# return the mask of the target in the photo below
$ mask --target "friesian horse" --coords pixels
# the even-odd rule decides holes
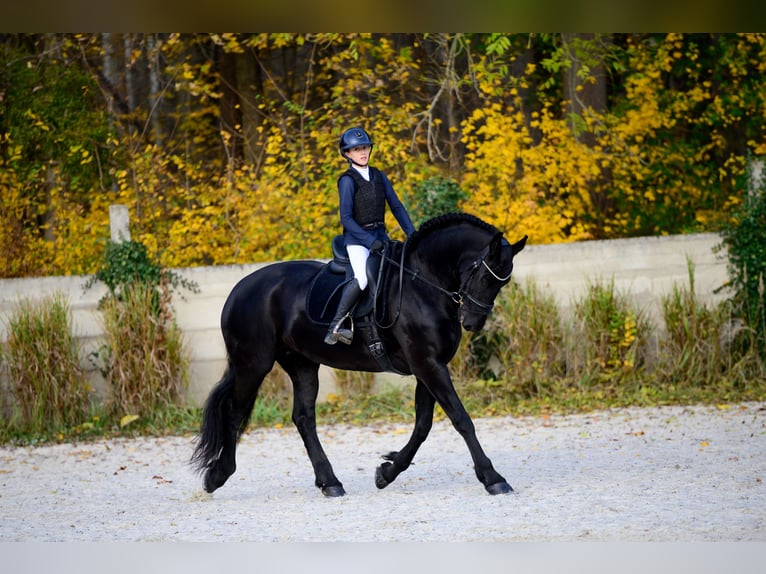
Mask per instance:
[[[432,427],[434,407],[437,401],[467,445],[479,480],[490,494],[508,493],[514,490],[493,466],[477,439],[474,423],[458,397],[447,366],[455,354],[462,335],[461,326],[468,331],[481,330],[500,290],[510,280],[514,256],[524,248],[527,236],[511,245],[494,226],[468,214],[456,213],[435,217],[422,225],[404,244],[393,241],[386,257],[395,271],[377,288],[388,311],[388,320],[379,323],[379,339],[386,351],[393,372],[415,375],[415,428],[403,449],[382,456],[386,460],[375,471],[375,485],[382,490],[407,468]],[[208,396],[191,462],[204,477],[204,490],[214,492],[236,471],[235,452],[240,435],[246,429],[261,383],[277,362],[290,377],[293,387],[293,421],[303,441],[315,475],[315,484],[327,497],[346,494],[317,436],[315,406],[318,393],[318,371],[320,364],[343,370],[380,372],[384,370],[371,352],[368,339],[358,330],[351,345],[326,345],[323,340],[327,326],[312,319],[307,310],[309,290],[326,263],[315,261],[285,261],[264,266],[240,280],[232,290],[222,310],[221,327],[228,357],[226,372]]]

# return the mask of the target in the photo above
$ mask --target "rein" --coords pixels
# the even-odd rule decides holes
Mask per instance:
[[[485,259],[488,254],[488,246],[484,249],[476,260],[470,264],[471,272],[457,291],[450,291],[431,281],[421,276],[419,271],[414,271],[405,267],[404,262],[406,252],[407,242],[404,243],[399,262],[384,253],[383,258],[399,268],[397,311],[394,317],[388,325],[377,324],[382,328],[390,328],[397,322],[401,309],[403,277],[405,272],[415,279],[421,281],[451,298],[460,307],[465,306],[466,300],[480,309],[483,314],[487,315],[494,308],[494,303],[487,304],[477,299],[465,290],[465,286],[469,283],[482,264],[497,281],[502,282],[510,280],[511,272],[503,278],[490,268]],[[374,305],[377,312],[377,298]]]

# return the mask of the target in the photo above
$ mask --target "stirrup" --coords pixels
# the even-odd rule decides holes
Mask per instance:
[[[349,345],[352,343],[354,331],[353,326],[353,320],[350,314],[349,314],[340,320],[332,331],[332,334],[336,341],[339,341],[345,344]],[[347,319],[351,322],[350,328],[343,327],[343,324],[346,320]]]
[[[350,314],[348,314],[338,321],[334,328],[329,329],[323,341],[327,344],[332,345],[339,341],[345,344],[350,345],[353,339],[353,320]],[[347,318],[351,323],[351,328],[347,330],[343,325]]]

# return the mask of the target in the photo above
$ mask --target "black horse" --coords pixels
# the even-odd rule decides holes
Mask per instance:
[[[315,474],[315,483],[327,497],[346,494],[320,443],[316,429],[315,405],[318,392],[318,370],[321,363],[337,369],[376,372],[387,370],[416,376],[415,401],[416,420],[410,439],[400,451],[388,453],[374,475],[377,488],[384,488],[409,466],[432,426],[434,406],[437,401],[467,444],[477,477],[491,495],[513,491],[494,467],[479,444],[473,422],[456,393],[447,365],[457,351],[463,328],[472,332],[482,328],[499,291],[510,279],[514,256],[524,248],[527,236],[511,245],[496,228],[473,216],[463,213],[440,216],[424,223],[404,244],[392,242],[385,258],[392,273],[378,285],[379,298],[375,308],[387,308],[387,321],[375,320],[377,340],[385,350],[390,369],[384,369],[372,353],[369,339],[359,327],[351,345],[327,345],[323,341],[327,325],[312,318],[308,309],[309,291],[327,264],[315,261],[289,261],[268,265],[243,278],[232,290],[222,310],[221,325],[228,356],[227,370],[207,399],[192,462],[204,476],[204,487],[209,493],[222,486],[235,471],[235,451],[238,439],[246,427],[261,383],[276,361],[290,377],[293,385],[293,421],[301,435]]]

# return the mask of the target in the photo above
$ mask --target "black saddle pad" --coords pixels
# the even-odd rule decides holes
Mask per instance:
[[[350,273],[339,272],[338,261],[334,260],[323,266],[314,279],[307,295],[306,309],[311,320],[319,324],[329,325],[336,312],[345,283],[351,278]],[[387,314],[387,309],[383,302],[387,300],[386,293],[391,283],[391,275],[398,272],[398,268],[390,264],[386,259],[382,259],[382,267],[376,281],[369,281],[369,287],[362,293],[353,313],[354,318],[364,317],[376,310],[378,321],[382,323]],[[402,244],[398,242],[390,242],[387,255],[387,259],[395,259],[400,251]],[[377,307],[372,292],[372,286],[376,286]]]
[[[310,319],[317,323],[329,325],[336,312],[344,286],[348,281],[345,274],[338,273],[330,267],[335,264],[331,262],[323,267],[314,279],[307,296],[307,309]],[[368,289],[365,289],[356,305],[353,315],[356,317],[368,314],[373,309],[373,302]]]

